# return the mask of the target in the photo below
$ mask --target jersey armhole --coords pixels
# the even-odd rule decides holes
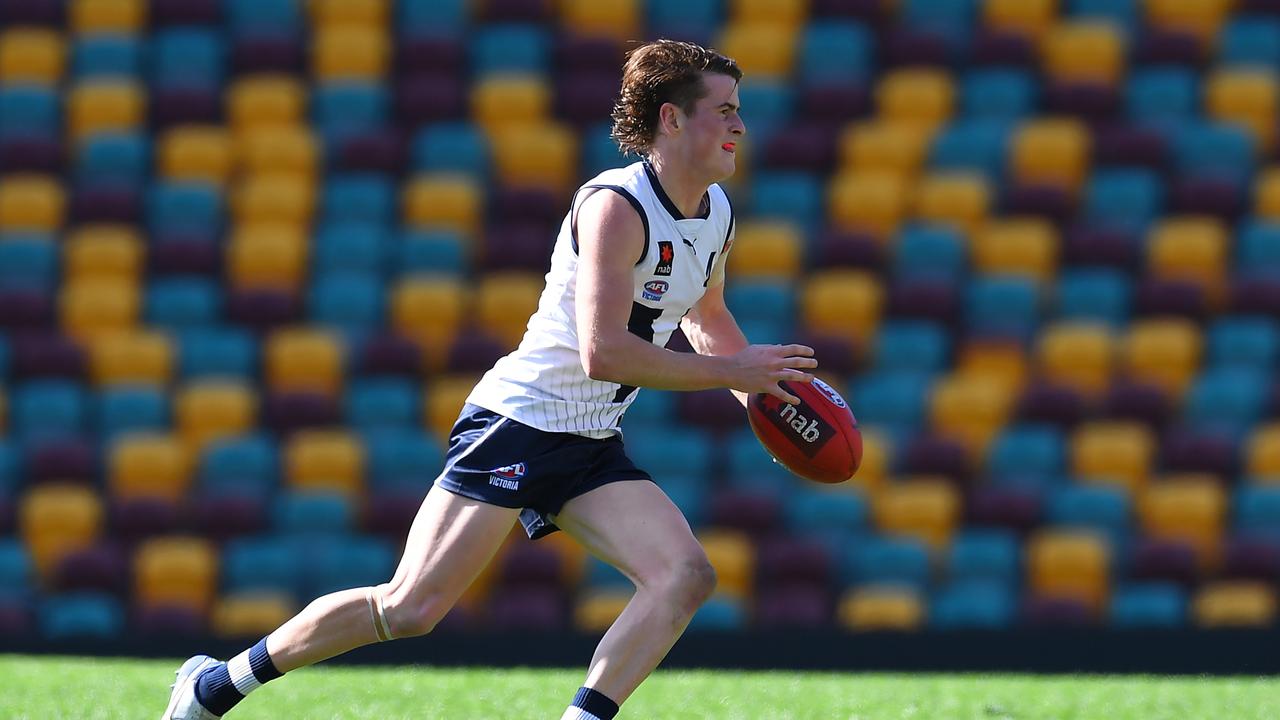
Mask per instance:
[[[595,184],[583,186],[578,192],[588,189],[593,190],[582,197],[583,202],[598,190],[606,189],[616,192],[628,201],[639,215],[644,229],[644,245],[641,253],[635,264],[640,265],[648,254],[650,242],[650,232],[648,219],[640,202],[625,188],[618,185]],[[576,224],[576,217],[579,206],[578,193],[575,193],[570,212],[570,221],[571,243],[573,251],[577,256],[579,249]]]

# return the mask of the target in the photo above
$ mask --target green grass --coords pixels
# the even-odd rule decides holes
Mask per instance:
[[[880,674],[693,672],[658,672],[625,704],[619,720],[898,720],[1183,720],[1201,718],[1244,720],[1280,718],[1280,680],[1269,678],[1195,678],[980,675],[890,675]],[[508,720],[556,720],[581,680],[581,670],[475,669],[441,669],[426,667],[333,667],[302,669],[256,693],[227,717],[237,720],[285,720],[291,718],[350,720]],[[167,699],[167,686],[179,661],[167,662],[79,658],[0,656],[0,717],[12,720],[100,720],[157,718]]]

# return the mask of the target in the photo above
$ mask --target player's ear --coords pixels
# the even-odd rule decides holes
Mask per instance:
[[[684,121],[683,113],[678,106],[672,103],[664,103],[659,110],[659,125],[661,130],[669,135],[677,134]]]

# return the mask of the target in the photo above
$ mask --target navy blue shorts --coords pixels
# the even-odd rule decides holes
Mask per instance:
[[[636,466],[626,454],[621,438],[594,439],[568,433],[547,432],[525,425],[481,407],[467,403],[451,431],[444,468],[434,484],[453,493],[497,506],[522,509],[520,520],[530,538],[535,539],[559,530],[547,517],[559,512],[566,502],[591,490],[613,482],[632,480],[653,480],[650,475]]]

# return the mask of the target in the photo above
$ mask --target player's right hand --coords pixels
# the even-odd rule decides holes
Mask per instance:
[[[730,366],[729,388],[751,394],[768,393],[790,404],[799,404],[800,400],[779,385],[780,381],[801,382],[811,382],[815,377],[807,371],[818,367],[813,348],[803,345],[792,344],[788,345],[751,345],[728,358]]]

